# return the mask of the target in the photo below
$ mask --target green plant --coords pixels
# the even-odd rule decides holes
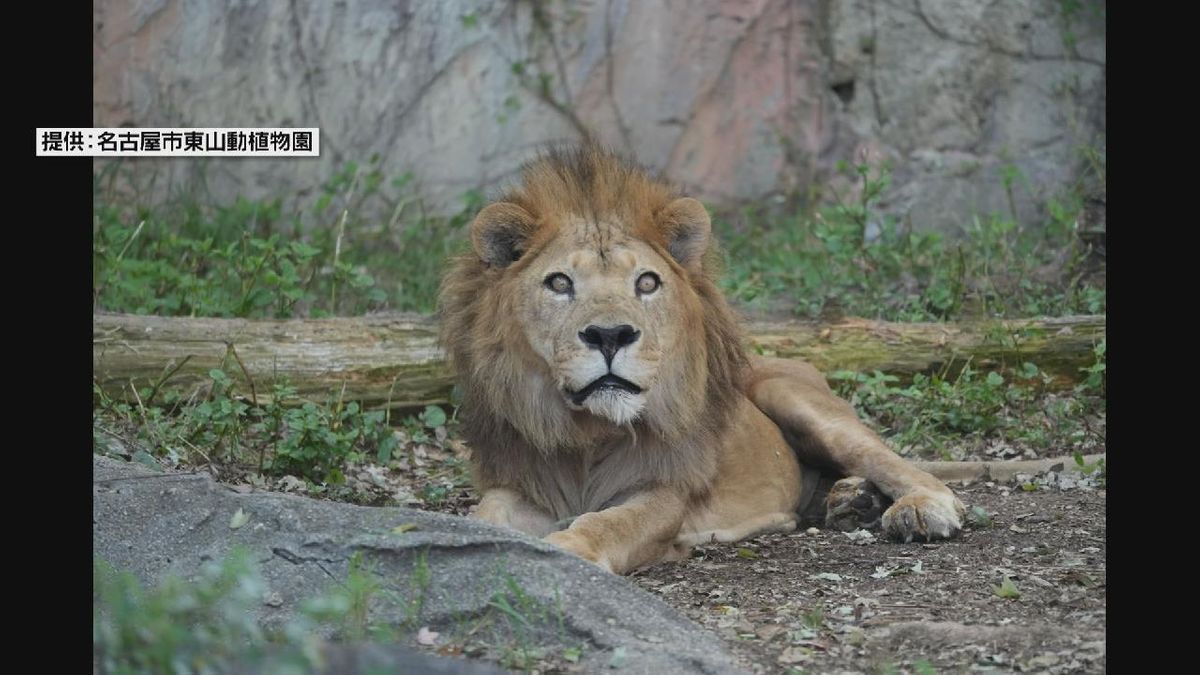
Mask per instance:
[[[550,655],[548,637],[554,636],[558,643],[566,642],[568,635],[561,595],[555,590],[553,602],[528,592],[513,576],[500,566],[486,582],[492,589],[485,613],[471,620],[472,625],[465,630],[466,634],[479,636],[489,643],[493,652],[505,667],[520,670],[528,670]],[[583,645],[563,651],[562,657],[569,662],[575,662],[582,656]]]
[[[143,395],[136,396],[137,406],[113,400],[94,386],[96,448],[107,447],[112,437],[145,443],[154,457],[170,457],[172,461],[221,462],[230,465],[249,463],[259,475],[298,475],[318,483],[339,484],[344,481],[344,467],[367,457],[389,457],[398,442],[383,411],[364,411],[356,401],[346,402],[334,395],[323,404],[298,398],[295,388],[285,383],[276,383],[262,402],[248,401],[238,382],[222,369],[212,369],[206,395],[200,400],[187,403],[174,392],[147,406]]]
[[[285,211],[282,198],[211,205],[180,199],[151,208],[132,204],[98,175],[95,183],[96,221],[93,237],[93,292],[95,306],[107,310],[168,315],[259,317],[325,316],[388,309],[432,311],[445,259],[466,247],[463,227],[484,203],[477,191],[465,193],[460,211],[449,217],[430,216],[413,190],[411,172],[388,182],[374,156],[366,165],[349,162],[328,179],[310,206]],[[897,320],[940,320],[978,312],[992,316],[1043,315],[1105,311],[1106,293],[1076,270],[1086,251],[1074,229],[1082,203],[1074,193],[1047,202],[1047,220],[1038,227],[1018,227],[1011,214],[971,218],[958,233],[925,232],[879,211],[878,201],[891,181],[888,169],[860,164],[838,167],[857,188],[854,198],[834,192],[835,204],[812,212],[788,212],[752,207],[730,217],[718,215],[713,223],[727,254],[723,286],[732,299],[750,307],[788,311],[811,318],[830,311]],[[522,61],[511,66],[522,87],[559,104],[546,73],[531,73]],[[1010,192],[1021,174],[1012,166],[999,177]],[[386,220],[368,220],[360,213],[391,213]],[[1087,157],[1103,172],[1102,156],[1094,151]]]
[[[1017,587],[1008,576],[1004,576],[1000,585],[992,587],[993,593],[998,597],[1006,599],[1019,599],[1021,594]]]
[[[825,625],[825,618],[824,607],[820,605],[816,605],[809,610],[803,613],[801,618],[805,626],[813,630],[821,630]]]
[[[877,204],[890,179],[887,171],[861,164],[841,167],[842,173],[859,186],[856,201],[835,193],[835,205],[809,213],[777,213],[761,207],[749,207],[732,216],[716,217],[713,224],[725,249],[725,272],[721,284],[731,298],[750,307],[790,311],[803,317],[817,317],[832,311],[867,317],[905,321],[944,320],[975,312],[988,316],[1049,315],[1105,311],[1105,291],[1072,275],[1086,251],[1074,227],[1082,204],[1076,194],[1049,201],[1047,218],[1041,227],[1019,228],[1011,215],[971,218],[958,233],[923,232],[878,211]],[[1020,177],[1014,168],[1001,176],[1010,189]]]
[[[856,408],[864,419],[878,428],[888,441],[902,451],[953,458],[951,448],[1002,442],[1015,446],[1015,453],[1026,447],[1036,453],[1051,448],[1086,449],[1103,442],[1103,427],[1091,427],[1090,418],[1103,419],[1104,403],[1102,393],[1082,385],[1069,395],[1051,390],[1046,386],[1053,380],[1034,364],[1026,362],[1017,367],[980,373],[966,363],[955,377],[948,377],[949,365],[942,373],[914,375],[910,383],[902,385],[898,377],[881,373],[835,372],[829,375],[833,388]]]
[[[462,211],[450,217],[429,216],[411,189],[411,173],[386,182],[376,155],[365,167],[349,162],[328,180],[310,207],[285,216],[281,199],[254,201],[239,199],[230,205],[210,205],[180,198],[154,207],[129,206],[127,197],[111,189],[98,177],[93,188],[96,214],[93,232],[93,298],[95,307],[113,311],[180,316],[257,317],[325,316],[385,309],[432,311],[444,259],[465,247],[462,227],[480,207],[482,196],[475,191],[465,194]],[[358,216],[365,210],[391,212],[387,222],[371,222]]]
[[[371,604],[382,587],[374,568],[363,561],[362,551],[356,551],[351,557],[344,589],[348,599],[348,606],[344,635],[347,639],[356,641],[364,639],[368,635]]]
[[[1102,340],[1093,347],[1094,362],[1091,366],[1081,369],[1082,372],[1086,373],[1086,377],[1081,386],[1085,391],[1097,391],[1104,395],[1106,388],[1106,340]]]
[[[93,561],[93,657],[98,672],[117,674],[153,672],[222,672],[237,666],[254,668],[254,664],[313,668],[306,639],[269,633],[258,624],[255,611],[265,588],[245,551],[234,551],[224,560],[205,565],[194,580],[186,582],[171,576],[154,588],[146,588],[130,573],[117,570],[102,559]]]
[[[914,675],[937,675],[937,671],[928,661],[920,660],[913,663],[913,671]]]
[[[409,596],[405,602],[406,624],[411,628],[417,627],[423,609],[427,591],[432,580],[432,576],[427,557],[427,551],[422,551],[415,561],[409,582]]]
[[[1093,462],[1087,462],[1080,451],[1073,452],[1073,458],[1082,473],[1086,476],[1096,474],[1099,479],[1099,483],[1102,487],[1106,485],[1107,471],[1105,458],[1099,458]]]

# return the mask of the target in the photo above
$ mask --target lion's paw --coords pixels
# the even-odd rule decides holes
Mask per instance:
[[[544,537],[543,540],[586,560],[603,568],[610,572],[614,570],[605,558],[596,551],[594,546],[584,537],[568,529],[554,532]]]
[[[882,518],[883,529],[893,539],[910,542],[915,539],[928,541],[951,538],[961,530],[965,511],[963,504],[951,492],[939,493],[922,491],[904,495],[885,511]]]
[[[882,494],[874,484],[860,477],[848,477],[837,481],[830,489],[826,499],[826,512],[825,527],[845,532],[861,529],[873,529],[879,525],[880,518],[888,501],[887,497]]]

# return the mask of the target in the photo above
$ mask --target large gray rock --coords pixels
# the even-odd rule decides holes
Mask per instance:
[[[133,164],[142,195],[155,200],[182,188],[225,198],[297,195],[286,206],[311,206],[314,190],[345,161],[365,162],[378,153],[385,175],[415,174],[414,189],[438,209],[454,209],[465,190],[490,187],[505,179],[544,141],[575,139],[584,127],[718,204],[798,193],[829,176],[837,161],[867,156],[892,160],[897,173],[887,203],[919,227],[959,225],[973,210],[1009,211],[1010,200],[1000,176],[1010,165],[1020,170],[1011,203],[1023,215],[1081,174],[1080,147],[1103,145],[1105,90],[1104,3],[1082,2],[1082,10],[1064,14],[1065,3],[1025,0],[997,3],[844,0],[710,0],[651,2],[524,3],[501,0],[278,2],[263,0],[96,0],[94,7],[94,119],[96,126],[321,126],[322,158],[299,160],[143,160]]]
[[[259,611],[264,624],[280,626],[295,616],[299,603],[320,595],[347,576],[350,558],[357,551],[399,601],[372,608],[372,621],[403,627],[427,626],[451,639],[476,622],[503,640],[505,630],[517,626],[535,646],[556,651],[585,644],[581,663],[589,672],[607,667],[619,648],[624,648],[623,671],[637,673],[688,672],[725,673],[739,670],[714,635],[693,624],[657,598],[616,577],[540,541],[463,518],[401,508],[369,508],[272,493],[240,494],[201,475],[159,474],[138,465],[96,456],[94,460],[93,554],[153,585],[168,575],[190,578],[208,561],[224,559],[235,546],[249,550],[257,562],[266,588]],[[497,610],[498,597],[511,604],[529,625],[507,624]],[[231,528],[231,519],[240,508],[250,518],[243,526]],[[355,655],[378,663],[389,654]],[[416,526],[400,535],[392,532],[399,524]],[[428,582],[422,582],[422,566],[428,569]]]

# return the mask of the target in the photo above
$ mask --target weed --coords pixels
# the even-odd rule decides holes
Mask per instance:
[[[721,284],[731,298],[750,308],[814,318],[834,312],[899,321],[945,320],[976,313],[997,317],[1104,312],[1105,291],[1073,278],[1087,251],[1074,229],[1081,206],[1077,196],[1048,202],[1046,222],[1039,227],[1019,228],[1012,216],[993,215],[972,218],[956,233],[923,232],[876,211],[876,202],[889,182],[888,172],[860,165],[842,167],[844,172],[860,183],[858,202],[848,203],[836,194],[836,205],[808,214],[780,214],[752,206],[731,217],[716,217],[714,225],[725,251],[726,271]],[[1010,189],[1019,176],[1011,170],[1002,176]]]
[[[823,606],[817,605],[802,614],[801,618],[805,626],[813,630],[821,630],[825,625],[825,615]]]
[[[493,588],[484,614],[471,618],[472,625],[463,631],[466,635],[473,635],[484,642],[504,667],[519,670],[529,670],[538,667],[538,663],[557,655],[548,652],[549,639],[552,635],[559,644],[569,641],[561,595],[556,590],[553,602],[528,592],[513,576],[500,565],[495,575],[486,582]],[[580,659],[587,645],[582,644],[565,650],[559,655],[565,662],[574,663]]]
[[[1101,388],[1084,383],[1068,394],[1056,393],[1044,389],[1051,378],[1030,362],[1019,367],[981,373],[967,363],[955,378],[947,378],[946,373],[916,374],[908,385],[901,385],[898,377],[877,372],[871,374],[837,370],[829,376],[836,391],[856,407],[861,417],[873,425],[903,454],[935,455],[945,459],[960,459],[976,451],[994,451],[1000,454],[1021,455],[1027,450],[1035,454],[1050,447],[1090,450],[1104,443],[1105,404]],[[1098,348],[1098,359],[1102,359],[1104,349]]]
[[[185,402],[177,392],[164,393],[153,405],[145,405],[145,397],[135,392],[136,405],[114,400],[94,385],[94,448],[104,451],[115,441],[132,440],[147,447],[151,456],[170,459],[171,463],[218,463],[228,467],[247,466],[259,476],[297,475],[313,482],[336,486],[344,483],[346,467],[372,458],[387,464],[400,441],[384,411],[364,410],[358,402],[342,400],[341,394],[332,394],[322,403],[299,398],[296,389],[284,382],[277,382],[257,405],[246,397],[238,382],[222,369],[213,369],[204,395]],[[437,444],[447,437],[446,425],[452,424],[442,409],[430,405],[419,416],[406,418],[402,423],[413,443]],[[429,495],[434,502],[445,499],[451,487],[433,486]],[[453,465],[450,473],[461,474],[466,468]],[[452,487],[462,484],[457,478],[449,482]]]
[[[266,317],[320,316],[354,314],[386,309],[431,312],[445,258],[466,246],[462,228],[481,206],[482,196],[473,192],[464,196],[462,212],[449,217],[430,216],[410,189],[411,173],[386,184],[376,156],[365,168],[349,162],[326,183],[309,210],[286,216],[280,199],[250,201],[240,198],[227,207],[179,199],[153,208],[129,207],[98,178],[94,183],[95,223],[93,234],[93,298],[96,309],[173,316]],[[356,215],[368,205],[389,207],[393,216],[386,222],[367,222]]]
[[[431,571],[427,559],[427,551],[422,551],[418,556],[409,580],[409,596],[405,601],[405,625],[411,629],[417,628],[424,605],[426,594],[432,579]]]
[[[384,309],[432,311],[445,259],[467,246],[463,229],[484,201],[477,191],[464,194],[461,211],[449,217],[430,216],[411,189],[412,173],[387,182],[374,158],[365,166],[348,163],[329,179],[309,209],[285,215],[280,198],[255,202],[241,199],[225,207],[178,201],[153,208],[127,207],[95,181],[96,221],[93,239],[93,294],[96,307],[113,311],[188,316],[278,317],[344,315]],[[1075,231],[1081,201],[1074,196],[1048,202],[1046,221],[1037,227],[1019,228],[1011,214],[971,218],[955,233],[924,232],[879,212],[876,204],[891,180],[886,168],[858,164],[839,167],[858,187],[854,200],[835,194],[835,204],[815,212],[779,213],[753,207],[714,222],[727,254],[723,286],[732,299],[750,308],[784,311],[811,318],[833,311],[893,320],[942,320],[978,312],[993,316],[1044,315],[1105,312],[1105,290],[1076,277],[1086,250]],[[369,222],[356,215],[368,206],[392,212],[387,222]],[[1021,175],[1011,166],[1000,177],[1010,194]]]
[[[93,654],[98,673],[181,672],[222,672],[237,666],[247,667],[266,658],[268,645],[275,645],[270,654],[277,667],[289,662],[293,666],[310,666],[303,638],[290,641],[264,631],[257,622],[255,610],[265,589],[246,552],[234,551],[224,561],[207,564],[194,581],[186,582],[170,576],[153,589],[147,589],[130,573],[117,570],[102,560],[93,561]]]
[[[348,609],[345,622],[344,637],[352,641],[363,640],[368,635],[370,609],[372,602],[382,587],[373,567],[366,564],[360,551],[356,551],[351,557],[345,587],[345,592],[348,598]]]

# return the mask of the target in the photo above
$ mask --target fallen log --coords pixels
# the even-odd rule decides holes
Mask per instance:
[[[914,465],[944,481],[968,483],[983,480],[991,480],[999,482],[1011,482],[1020,474],[1034,475],[1053,470],[1061,472],[1083,473],[1082,467],[1078,464],[1073,456],[1064,456],[1031,460],[961,461],[913,461]],[[1101,453],[1081,456],[1084,463],[1089,466],[1094,465],[1100,460],[1105,459],[1106,455]]]
[[[437,342],[437,326],[431,317],[407,314],[304,320],[261,320],[164,317],[101,313],[93,315],[93,378],[109,396],[133,399],[131,386],[158,394],[169,389],[194,391],[208,383],[210,370],[219,368],[241,383],[241,392],[267,401],[273,382],[288,382],[302,397],[320,401],[332,396],[374,408],[406,409],[449,402],[453,384]],[[806,360],[827,373],[835,370],[880,371],[906,379],[919,372],[955,372],[968,362],[977,370],[1032,362],[1054,377],[1057,387],[1078,381],[1079,369],[1093,364],[1093,346],[1105,337],[1105,316],[1076,316],[1056,318],[976,321],[959,323],[894,323],[850,318],[830,324],[792,321],[746,322],[751,349],[760,354]]]

